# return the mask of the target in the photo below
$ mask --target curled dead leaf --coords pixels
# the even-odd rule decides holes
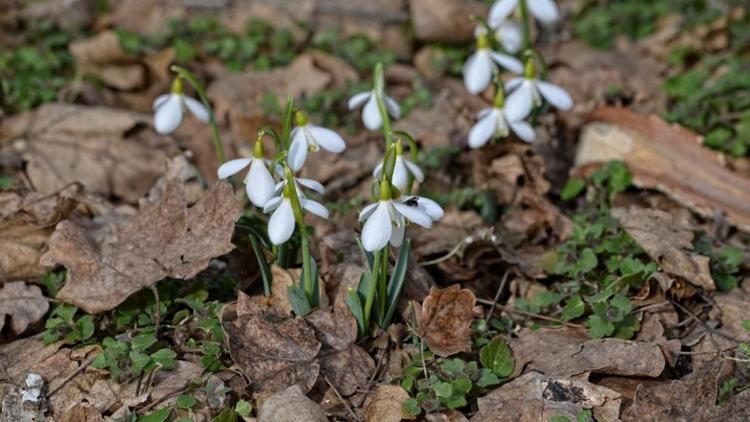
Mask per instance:
[[[111,310],[133,293],[166,277],[185,279],[192,277],[207,267],[211,259],[229,252],[233,247],[231,241],[235,221],[242,212],[243,202],[234,196],[231,185],[225,182],[217,183],[206,192],[198,203],[187,209],[184,187],[180,182],[173,181],[168,183],[162,196],[157,203],[142,205],[140,212],[125,225],[113,229],[113,235],[99,242],[92,242],[82,228],[70,221],[61,222],[49,240],[49,251],[41,257],[40,262],[48,267],[59,263],[67,268],[66,282],[56,299],[73,304],[90,313],[96,313]]]
[[[401,386],[380,384],[375,389],[370,402],[366,407],[364,416],[366,422],[398,422],[404,419],[414,419],[414,417],[407,415],[402,412],[402,405],[410,396]]]
[[[435,354],[444,357],[457,353],[471,351],[471,324],[475,317],[474,308],[477,300],[471,290],[461,289],[459,285],[453,285],[443,289],[433,288],[423,303],[419,323],[420,334]]]
[[[328,418],[322,408],[316,403],[309,399],[297,385],[293,385],[267,398],[262,405],[258,414],[258,422],[327,422]]]
[[[0,332],[5,324],[6,316],[10,316],[11,320],[11,328],[15,334],[20,334],[24,332],[29,324],[39,321],[46,313],[49,308],[49,303],[38,286],[30,286],[23,282],[19,281],[5,283],[0,290]]]
[[[665,211],[632,207],[628,209],[618,208],[612,209],[612,215],[617,218],[623,228],[646,252],[666,272],[681,277],[694,284],[708,290],[715,290],[715,284],[710,271],[709,258],[693,252],[693,240],[694,234],[691,228]]]
[[[118,35],[113,31],[103,31],[90,38],[74,41],[69,45],[69,49],[76,63],[77,69],[84,74],[96,77],[109,86],[122,90],[131,90],[144,85],[146,73],[144,66],[136,61],[136,58],[127,53],[122,47]]]

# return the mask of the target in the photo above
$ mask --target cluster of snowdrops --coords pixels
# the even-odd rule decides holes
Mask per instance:
[[[310,192],[321,194],[325,189],[321,182],[297,176],[307,161],[316,159],[315,152],[321,149],[338,154],[345,150],[346,142],[337,132],[311,123],[305,111],[295,108],[293,98],[288,98],[280,132],[268,127],[259,132],[251,157],[225,161],[214,116],[202,87],[188,70],[175,66],[176,77],[170,94],[159,96],[154,103],[156,131],[169,134],[179,126],[186,108],[200,121],[211,122],[217,155],[222,163],[218,170],[218,178],[225,179],[249,168],[243,181],[249,202],[270,216],[267,221],[267,237],[271,244],[271,254],[278,263],[297,227],[301,245],[302,269],[300,284],[288,287],[289,299],[297,315],[304,315],[319,304],[317,268],[310,254],[309,235],[304,220],[306,212],[327,219],[330,213],[325,206],[309,197]],[[362,122],[368,130],[381,131],[385,146],[384,158],[373,170],[373,201],[358,213],[363,224],[359,241],[367,262],[358,287],[348,291],[347,303],[358,321],[360,335],[367,335],[374,326],[386,327],[390,322],[403,287],[410,248],[404,229],[411,223],[427,228],[444,215],[443,208],[433,200],[415,194],[419,184],[424,181],[424,173],[416,163],[418,154],[416,143],[409,134],[392,128],[391,121],[401,117],[400,105],[386,93],[382,65],[374,69],[372,90],[354,95],[348,102],[350,110],[362,108]],[[543,58],[531,47],[530,32],[532,16],[544,24],[551,24],[559,19],[559,11],[553,0],[499,0],[492,6],[488,20],[481,19],[475,32],[476,50],[467,60],[464,67],[464,80],[467,91],[480,95],[493,86],[492,106],[481,111],[468,136],[469,147],[478,148],[492,140],[507,137],[512,130],[523,141],[532,142],[536,134],[529,120],[545,107],[543,100],[560,109],[570,109],[574,102],[562,88],[542,80],[546,69]],[[263,141],[267,135],[274,141],[276,153],[273,157],[267,157]],[[190,83],[199,95],[200,101],[184,94],[183,81]],[[503,81],[502,69],[517,75]],[[263,252],[255,250],[261,265],[266,265]],[[270,295],[270,282],[264,278],[265,293]]]

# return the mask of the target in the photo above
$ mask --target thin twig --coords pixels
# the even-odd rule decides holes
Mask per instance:
[[[743,341],[732,336],[724,333],[711,327],[691,311],[685,307],[678,303],[670,300],[671,303],[678,308],[690,316],[690,318],[701,324],[702,327],[713,334],[716,334],[729,340],[733,341],[737,343],[742,343]]]
[[[337,389],[324,374],[323,378],[325,381],[333,391],[334,393],[341,402],[346,407],[349,412],[354,418],[355,420],[360,421],[360,419],[353,410],[350,406],[348,402],[342,397]]]
[[[485,321],[488,322],[491,316],[495,309],[500,296],[505,287],[508,277],[508,271],[506,270],[503,275],[502,280],[499,287],[496,292],[492,305],[489,311],[485,317]]]
[[[457,243],[455,247],[446,254],[440,257],[430,260],[426,261],[418,262],[418,265],[423,266],[429,266],[441,263],[449,259],[454,255],[458,253],[464,245],[465,243],[464,239],[463,239]]]
[[[158,289],[154,283],[150,287],[154,295],[155,299],[155,332],[154,336],[158,339],[159,332],[160,316],[160,299]]]
[[[496,305],[495,311],[501,311],[525,316],[548,321],[558,323],[569,327],[576,328],[586,328],[584,325],[567,322],[556,318],[534,313],[518,310],[508,306]],[[486,305],[492,305],[494,302],[484,299],[477,299],[477,302]]]
[[[62,381],[63,382],[53,389],[49,391],[47,396],[48,398],[52,396],[66,384],[87,368],[99,354],[91,356]]]

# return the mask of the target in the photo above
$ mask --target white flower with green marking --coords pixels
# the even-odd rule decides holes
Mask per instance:
[[[410,174],[417,182],[424,182],[424,173],[416,164],[404,157],[404,153],[401,141],[396,142],[395,152],[396,156],[393,170],[392,181],[392,185],[396,187],[401,191],[406,191]],[[382,162],[376,166],[373,172],[373,176],[376,178],[380,178],[382,173],[383,166]]]
[[[503,22],[521,6],[520,2],[524,1],[531,15],[542,23],[548,24],[556,22],[560,16],[559,10],[554,0],[497,0],[490,9],[489,18],[489,25],[494,28],[498,27],[499,23]]]
[[[384,92],[384,82],[382,72],[375,77],[375,85],[372,91],[360,93],[356,94],[349,99],[348,104],[349,111],[360,107],[364,104],[362,115],[363,123],[368,130],[377,130],[381,128],[383,123],[377,100],[379,94],[382,97],[385,108],[389,116],[396,120],[400,118],[401,114],[401,109],[398,103]]]
[[[488,141],[494,138],[502,138],[508,136],[511,131],[524,141],[531,142],[535,139],[535,132],[532,126],[528,123],[522,120],[513,120],[508,117],[505,108],[504,93],[501,88],[495,97],[493,107],[484,109],[479,112],[477,122],[471,129],[468,136],[468,143],[471,148],[479,148],[487,144]]]
[[[477,49],[466,61],[463,68],[464,82],[465,86],[470,93],[475,94],[481,93],[491,84],[493,76],[498,70],[498,66],[515,73],[521,73],[523,70],[523,64],[516,58],[506,54],[494,51],[491,48],[490,41],[487,34],[480,31],[477,37]]]
[[[532,59],[528,59],[525,68],[523,77],[514,78],[506,82],[505,87],[506,91],[512,91],[508,97],[506,103],[506,116],[513,121],[523,120],[528,116],[534,108],[542,105],[542,99],[546,100],[550,105],[562,110],[570,110],[574,104],[572,97],[562,88],[557,85],[539,79]]]
[[[253,158],[236,159],[227,162],[220,166],[217,173],[219,179],[225,179],[239,172],[249,166],[249,170],[243,182],[245,186],[246,193],[250,201],[256,206],[263,207],[274,193],[275,185],[273,178],[268,168],[268,160],[264,159],[263,143],[260,140],[255,143]]]
[[[181,78],[176,78],[172,85],[171,93],[162,95],[156,98],[153,104],[154,116],[154,125],[157,132],[161,134],[168,134],[174,131],[182,121],[184,109],[188,109],[196,118],[203,122],[209,122],[210,118],[208,109],[199,101],[184,94]]]
[[[276,245],[282,244],[288,241],[294,232],[296,220],[295,219],[291,196],[291,190],[285,185],[279,195],[272,198],[263,206],[263,213],[272,213],[268,223],[268,235],[271,242]],[[299,199],[301,209],[325,219],[329,218],[329,212],[325,206],[313,200],[304,197],[300,194]]]
[[[294,113],[296,126],[292,131],[291,136],[292,141],[290,146],[289,155],[287,159],[289,166],[295,172],[301,169],[307,157],[308,151],[316,151],[320,148],[333,153],[342,153],[346,147],[346,144],[342,137],[337,133],[329,129],[311,124],[305,112],[298,111]]]

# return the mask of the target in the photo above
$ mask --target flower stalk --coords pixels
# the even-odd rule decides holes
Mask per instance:
[[[523,45],[523,50],[529,50],[531,47],[531,23],[529,15],[528,10],[527,0],[519,0],[519,10],[521,18],[522,25]]]

